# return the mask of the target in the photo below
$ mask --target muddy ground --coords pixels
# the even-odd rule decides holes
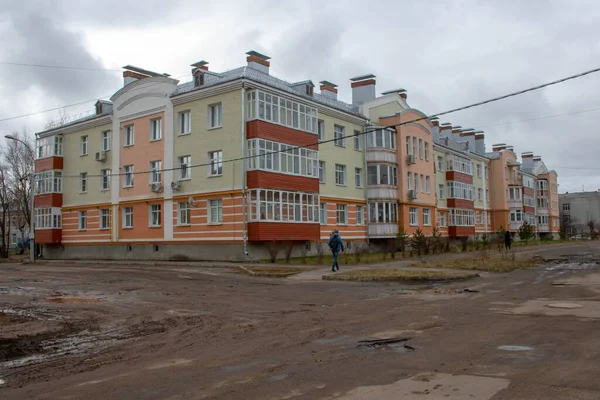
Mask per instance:
[[[492,400],[537,399],[600,399],[600,270],[600,243],[583,242],[538,249],[548,261],[533,269],[505,274],[484,274],[475,280],[441,285],[405,285],[394,283],[361,283],[249,277],[235,269],[213,268],[73,264],[55,265],[0,264],[0,399],[17,399],[407,399]],[[382,343],[375,339],[396,339]]]

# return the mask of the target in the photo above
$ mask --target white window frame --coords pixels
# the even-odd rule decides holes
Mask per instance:
[[[133,228],[133,224],[134,218],[133,219],[134,210],[132,206],[124,206],[122,210],[123,217],[122,220],[122,228],[127,229]]]
[[[190,180],[191,178],[191,155],[186,155],[184,156],[179,156],[178,159],[178,180],[182,181],[185,180]]]
[[[263,170],[292,175],[297,175],[315,178],[318,176],[318,151],[300,147],[262,139],[251,139],[247,141],[247,150],[248,170]]]
[[[318,140],[321,141],[325,139],[325,125],[324,120],[320,120],[320,118],[317,122],[317,126]]]
[[[182,136],[191,134],[191,112],[190,110],[186,110],[178,113],[178,136]]]
[[[436,172],[443,172],[444,170],[444,157],[442,156],[437,156],[437,163],[438,171]]]
[[[323,184],[326,183],[326,162],[320,160],[319,163],[319,172],[318,170],[319,178],[319,182]]]
[[[162,118],[158,117],[160,118],[155,118],[150,120],[150,141],[158,141],[162,139]]]
[[[135,126],[132,124],[123,127],[124,139],[123,137],[124,143],[124,147],[134,146],[135,142]]]
[[[423,212],[422,210],[423,216],[423,225],[426,226],[431,226],[431,210],[428,208],[423,208]]]
[[[110,229],[110,209],[106,208],[104,208],[99,210],[99,229],[104,230]]]
[[[155,184],[161,184],[162,182],[162,161],[160,160],[153,160],[155,161],[150,161],[150,169],[149,167],[150,172],[149,183],[150,185]]]
[[[410,207],[409,210],[409,225],[412,226],[417,226],[419,225],[418,214],[418,208],[416,207]]]
[[[346,186],[347,178],[346,174],[347,170],[346,165],[339,164],[335,164],[335,182],[337,186]]]
[[[357,188],[361,188],[363,187],[362,182],[363,169],[361,168],[355,168],[355,187]]]
[[[478,200],[479,202],[483,201],[483,189],[481,188],[477,188],[478,194]]]
[[[208,119],[207,117],[208,125],[208,129],[217,129],[222,127],[222,103],[216,103],[208,106]]]
[[[101,179],[100,177],[101,188],[100,186],[101,191],[106,191],[110,190],[111,173],[111,169],[102,169],[101,172]]]
[[[207,218],[209,224],[222,224],[222,213],[223,209],[222,203],[222,199],[210,199],[207,203],[207,209],[208,213]]]
[[[101,134],[101,147],[102,151],[110,151],[111,149],[111,131],[109,130],[107,131],[103,131]]]
[[[348,205],[346,204],[337,204],[336,207],[336,223],[339,225],[347,225],[348,223]]]
[[[208,170],[208,176],[213,177],[222,176],[223,172],[223,154],[222,150],[217,150],[208,152],[208,159],[209,163]]]
[[[424,151],[423,146],[424,148],[423,143],[424,143],[423,139],[419,139],[418,142],[419,159],[423,159],[423,155]]]
[[[327,225],[328,221],[327,208],[327,203],[319,203],[319,220],[320,224],[325,225]]]
[[[396,166],[387,164],[371,164],[367,166],[367,185],[371,186],[375,185],[398,186],[398,170]],[[408,172],[409,176],[412,172]]]
[[[88,155],[89,149],[89,144],[88,135],[84,135],[80,137],[80,154],[81,156],[85,156]]]
[[[386,149],[395,150],[396,148],[396,140],[395,131],[389,129],[385,129],[381,128],[367,131],[366,136],[367,144],[367,148],[382,148]]]
[[[361,151],[362,148],[361,143],[361,132],[359,131],[354,131],[353,141],[354,143],[354,150],[357,151]]]
[[[382,201],[375,202],[369,202],[368,206],[369,208],[369,223],[398,223],[398,205],[396,202]]]
[[[190,204],[186,201],[182,202],[178,202],[177,209],[177,214],[178,218],[177,223],[178,226],[187,226],[191,225],[191,209]]]
[[[336,124],[334,126],[334,142],[335,146],[344,147],[346,147],[345,128],[346,127]]]
[[[87,230],[87,211],[83,210],[85,211],[79,211],[78,214],[78,228],[80,231]]]
[[[318,114],[317,109],[280,96],[257,90],[252,90],[247,92],[247,110],[246,117],[247,121],[258,119],[304,131],[314,134],[318,134]]]
[[[124,178],[123,187],[126,188],[133,187],[134,185],[134,165],[128,165],[124,166],[124,172],[123,176]]]
[[[439,184],[438,187],[438,191],[439,199],[441,200],[445,199],[445,185],[441,184]]]
[[[476,167],[477,173],[477,177],[480,178],[482,177],[482,166],[479,162]]]
[[[430,157],[430,154],[429,143],[427,142],[424,143],[425,153],[425,160],[428,161],[429,161]]]
[[[362,206],[356,206],[356,224],[359,225],[364,225],[364,207]]]
[[[162,207],[160,203],[152,203],[154,204],[149,204],[148,211],[149,209],[149,227],[160,227],[162,223]]]
[[[87,193],[88,189],[88,176],[87,172],[82,172],[84,173],[80,173],[80,193]]]
[[[429,175],[428,174],[425,178],[425,189],[427,194],[430,194],[431,192],[431,180]]]

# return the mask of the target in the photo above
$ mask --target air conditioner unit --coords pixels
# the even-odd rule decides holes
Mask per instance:
[[[417,198],[417,194],[416,190],[409,190],[408,192],[408,196],[410,200],[418,199]]]
[[[102,162],[106,161],[106,151],[100,151],[95,154],[96,161]]]
[[[171,182],[171,188],[173,191],[177,191],[180,190],[181,186],[180,182],[179,181],[173,182]]]
[[[407,158],[407,164],[414,164],[416,163],[416,159],[414,155],[408,155]]]
[[[161,192],[162,190],[162,185],[159,183],[155,183],[151,184],[151,191],[154,192]]]

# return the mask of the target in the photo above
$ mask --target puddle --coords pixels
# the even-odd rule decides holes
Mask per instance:
[[[46,299],[47,302],[58,303],[97,303],[102,301],[103,300],[91,298],[64,297],[52,297]]]
[[[2,386],[6,384],[6,381],[5,380],[0,378],[0,386]]]
[[[572,309],[583,308],[583,305],[574,303],[551,303],[546,305],[548,306],[546,307],[555,308],[568,309]]]
[[[278,374],[280,375],[275,375],[270,377],[268,380],[268,381],[273,382],[281,381],[289,377],[291,375],[289,374]]]
[[[549,266],[545,268],[546,271],[569,270],[589,270],[598,268],[598,264],[594,262],[595,263],[581,263],[573,262],[571,263],[562,263],[555,265]]]
[[[259,361],[255,361],[250,363],[238,365],[230,366],[223,367],[222,370],[226,372],[236,372],[252,368],[258,366],[262,364],[263,363]]]
[[[498,348],[499,350],[508,351],[531,351],[535,349],[533,347],[525,346],[503,345],[505,346],[499,346]]]
[[[412,338],[391,338],[389,339],[384,339],[368,340],[360,341],[357,347],[361,348],[380,349],[384,349],[391,350],[404,353],[416,350],[415,348],[405,343]]]
[[[331,338],[327,338],[317,339],[313,341],[315,342],[313,343],[326,345],[327,344],[336,344],[344,341],[349,337],[347,336],[341,336],[339,337]]]

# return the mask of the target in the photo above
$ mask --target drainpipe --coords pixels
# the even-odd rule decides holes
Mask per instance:
[[[485,221],[485,229],[486,235],[487,237],[488,229],[488,222],[489,224],[487,212],[488,205],[487,204],[486,187],[486,183],[487,181],[488,193],[489,191],[489,180],[490,179],[486,180],[485,172],[487,168],[488,173],[488,177],[490,172],[488,166],[486,166],[485,161],[481,161],[482,169],[483,169],[482,173],[483,173],[482,177],[483,185],[483,190],[484,211],[486,214],[484,219]]]
[[[245,109],[245,83],[246,82],[242,81],[242,85],[241,118],[242,122],[241,125],[242,153],[242,180],[241,178],[242,186],[242,202],[243,224],[243,248],[245,256],[248,257],[249,256],[247,246],[247,214],[246,191],[246,162],[244,158],[246,155],[246,132]]]
[[[367,162],[366,158],[367,150],[367,134],[363,134],[363,159],[364,183],[366,204],[365,209],[363,216],[364,222],[367,230],[366,233],[366,242],[368,246],[370,246],[369,227],[369,220],[370,222],[369,213],[368,191],[367,174]],[[363,132],[367,131],[369,124],[370,120],[366,120],[363,127]]]

